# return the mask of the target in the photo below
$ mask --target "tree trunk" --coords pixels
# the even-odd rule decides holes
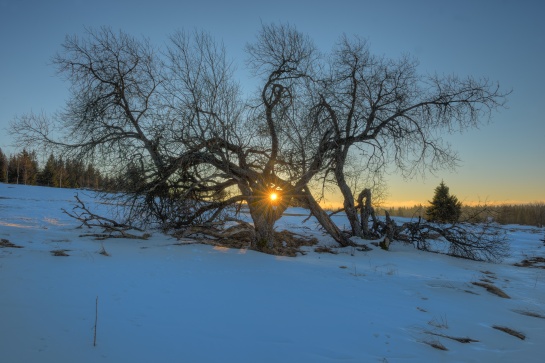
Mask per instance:
[[[364,236],[358,216],[357,210],[356,210],[353,196],[349,186],[345,183],[343,178],[343,184],[339,184],[339,187],[343,195],[344,200],[343,204],[345,213],[349,221],[353,235],[359,237],[364,237]]]
[[[266,193],[262,192],[261,193],[253,191],[252,195],[249,199],[249,207],[254,226],[255,235],[252,244],[256,250],[266,252],[271,251],[274,247],[275,238],[274,233],[274,223],[280,218],[287,207],[287,204],[281,203],[273,204]]]
[[[304,189],[303,192],[305,199],[303,202],[307,205],[312,214],[318,221],[321,225],[334,239],[337,242],[343,247],[352,246],[355,244],[347,238],[333,222],[329,216],[319,205],[311,194],[308,189]]]
[[[274,223],[271,219],[266,213],[256,215],[252,214],[254,224],[255,236],[253,242],[254,248],[259,251],[263,251],[272,250],[274,247]]]
[[[385,232],[385,236],[391,241],[393,240],[395,236],[396,226],[395,221],[391,219],[388,211],[385,211],[386,223]]]
[[[335,171],[334,171],[337,184],[343,196],[343,202],[344,210],[349,221],[351,228],[353,236],[364,237],[359,220],[357,211],[355,207],[354,198],[351,190],[349,186],[346,182],[344,175],[344,166],[346,158],[346,155],[348,148],[343,149],[345,150],[338,150],[337,154]]]
[[[361,227],[364,238],[372,237],[368,222],[370,217],[372,218],[373,222],[373,231],[376,231],[377,221],[374,209],[372,206],[371,189],[366,188],[359,194],[357,202],[361,209],[360,212],[360,217]],[[364,204],[363,199],[366,199]]]

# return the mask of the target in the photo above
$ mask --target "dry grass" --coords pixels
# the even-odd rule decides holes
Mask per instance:
[[[423,343],[428,345],[436,349],[444,351],[448,351],[448,350],[442,343],[437,340],[432,340],[434,341],[423,341]]]
[[[7,248],[22,248],[24,247],[20,246],[14,244],[8,240],[6,239],[0,239],[0,247]]]
[[[545,319],[545,316],[539,313],[531,311],[525,310],[513,310],[513,311],[522,315],[538,318]]]
[[[500,297],[510,299],[510,296],[508,295],[502,290],[494,285],[488,283],[478,282],[472,282],[473,285],[479,286],[484,288],[491,293],[492,293]]]
[[[314,251],[318,253],[323,253],[338,254],[338,252],[333,250],[329,247],[325,246],[319,246],[314,249]]]
[[[484,274],[486,278],[493,279],[497,279],[497,278],[493,272],[487,270],[481,271],[480,272]]]
[[[103,244],[101,247],[101,251],[100,249],[99,254],[103,255],[104,256],[111,256],[105,249]]]
[[[524,260],[518,263],[513,264],[519,267],[531,267],[536,268],[545,269],[545,258],[543,257],[539,257],[535,256],[537,257],[532,257]]]
[[[516,337],[522,340],[523,340],[527,337],[522,333],[507,327],[501,326],[497,326],[495,325],[491,327],[498,330],[499,330]]]
[[[441,329],[448,329],[449,327],[447,318],[443,315],[444,316],[434,317],[428,323],[428,325],[430,325],[436,328]]]
[[[468,337],[455,337],[437,333],[427,331],[424,333],[437,336],[453,340],[460,342],[465,344],[475,342],[479,342],[478,340],[472,339]]]
[[[54,256],[60,256],[62,257],[69,256],[66,252],[69,250],[60,249],[58,250],[53,250],[49,252]]]

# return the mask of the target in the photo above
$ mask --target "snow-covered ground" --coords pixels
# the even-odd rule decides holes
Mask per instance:
[[[423,362],[543,362],[545,352],[545,319],[520,313],[545,316],[545,269],[517,267],[511,264],[531,256],[545,256],[544,229],[507,225],[512,256],[501,264],[477,262],[422,252],[398,243],[393,244],[390,251],[375,249],[369,252],[340,249],[338,254],[316,253],[313,246],[306,248],[307,254],[294,258],[273,256],[246,250],[235,250],[195,244],[181,246],[176,239],[154,232],[149,240],[115,239],[101,241],[79,236],[87,231],[75,228],[80,224],[61,212],[61,208],[70,209],[76,191],[0,184],[0,238],[23,248],[0,247],[0,363],[115,362]],[[303,224],[302,210],[292,210],[277,223],[277,228],[317,237],[322,245],[332,245],[331,240],[320,232],[312,218]],[[501,298],[472,283],[484,280],[506,292],[511,298]],[[526,334],[523,340],[492,327],[503,326]],[[462,343],[447,337],[472,338],[478,342]],[[68,257],[52,256],[51,250],[66,250]],[[441,343],[447,350],[439,350],[430,345]],[[335,217],[340,225],[347,223],[342,217]],[[103,248],[111,255],[107,257],[99,253]],[[96,347],[93,342],[96,316]],[[92,198],[79,192],[91,204]],[[104,212],[105,205],[97,205]]]

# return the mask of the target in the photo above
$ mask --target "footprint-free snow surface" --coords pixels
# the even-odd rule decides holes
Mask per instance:
[[[72,209],[75,193],[100,213],[108,213],[108,207],[93,201],[92,192],[0,184],[0,363],[116,362],[283,362],[543,362],[545,349],[545,268],[517,267],[512,264],[533,257],[545,257],[544,229],[511,225],[504,227],[510,242],[510,257],[498,264],[472,261],[417,250],[401,243],[393,243],[389,252],[376,248],[368,252],[350,248],[336,249],[337,254],[315,252],[313,247],[303,247],[306,254],[295,257],[278,257],[244,249],[228,249],[181,241],[154,230],[148,240],[118,239],[97,240],[84,234],[96,232],[77,228],[81,224],[61,211]],[[335,243],[321,231],[306,210],[293,208],[277,224],[277,230],[287,229],[299,234],[316,237],[321,245],[334,247]],[[486,286],[497,287],[511,298],[502,298],[487,290]],[[341,215],[333,219],[341,226],[348,224]],[[66,256],[55,256],[51,251],[63,251]]]

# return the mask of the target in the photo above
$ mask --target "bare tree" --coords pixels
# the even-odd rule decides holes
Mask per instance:
[[[289,25],[264,25],[255,43],[247,45],[248,63],[254,74],[261,77],[263,85],[260,89],[256,102],[252,107],[252,113],[258,121],[265,152],[260,152],[261,163],[256,163],[258,174],[246,182],[241,189],[247,198],[256,229],[257,241],[267,241],[268,246],[272,245],[271,236],[273,224],[269,222],[278,219],[292,200],[297,200],[307,206],[332,237],[343,245],[352,244],[324,212],[313,197],[308,186],[311,181],[322,169],[332,148],[330,128],[324,128],[323,119],[315,111],[315,79],[319,74],[316,68],[318,61],[317,51],[310,39]],[[269,209],[263,202],[271,189],[281,193],[282,203],[271,211],[273,216],[269,217],[262,211]],[[255,224],[256,220],[264,222]]]
[[[164,225],[173,226],[192,222],[191,211],[198,210],[197,198],[190,198],[200,193],[207,194],[211,187],[202,183],[196,188],[193,172],[207,173],[207,167],[201,167],[201,158],[191,158],[204,147],[190,142],[195,131],[195,119],[203,118],[202,129],[206,129],[212,110],[200,108],[202,100],[210,90],[205,88],[213,74],[229,75],[230,69],[225,59],[223,49],[218,49],[207,34],[195,34],[195,42],[183,34],[173,37],[171,47],[163,53],[156,49],[146,40],[137,39],[122,32],[114,33],[109,27],[97,30],[87,29],[86,37],[68,36],[63,44],[63,50],[53,60],[60,74],[71,83],[71,97],[64,110],[50,119],[44,115],[29,114],[16,119],[11,128],[20,143],[53,147],[75,158],[95,158],[110,175],[123,176],[118,187],[127,193],[120,194],[129,207],[127,219],[142,218],[144,222],[158,219]],[[171,63],[174,54],[178,54],[179,59],[187,58],[186,70],[194,79],[187,80],[180,77],[181,72],[175,73],[176,64]],[[218,87],[218,94],[230,93],[233,81],[227,77],[208,87]],[[209,62],[199,62],[199,58],[207,58]],[[209,100],[213,106],[220,103],[215,100]],[[204,179],[214,180],[206,173]],[[128,176],[138,176],[130,181]]]
[[[202,32],[173,34],[164,48],[156,48],[147,41],[108,28],[88,29],[85,37],[67,36],[62,51],[53,59],[59,73],[71,83],[71,97],[65,109],[52,117],[30,114],[16,118],[11,127],[20,144],[58,148],[72,158],[93,159],[100,162],[105,173],[118,176],[120,193],[130,224],[157,222],[162,228],[176,229],[215,221],[233,206],[246,203],[253,221],[252,242],[255,249],[273,250],[275,243],[274,225],[289,205],[295,202],[307,206],[330,235],[343,246],[353,244],[321,208],[311,191],[310,184],[329,180],[332,174],[344,197],[345,207],[354,235],[365,236],[354,199],[346,173],[351,158],[362,160],[362,169],[379,174],[386,163],[393,161],[402,172],[410,176],[417,167],[433,168],[455,162],[454,154],[435,135],[437,130],[469,127],[478,124],[480,116],[503,104],[503,95],[487,81],[463,80],[454,77],[418,76],[415,62],[406,57],[396,61],[371,56],[364,41],[343,38],[326,63],[309,38],[288,24],[263,25],[255,41],[247,46],[248,66],[260,82],[254,98],[243,97],[224,47]],[[363,208],[370,200],[370,195],[364,194],[358,203]]]
[[[450,132],[475,127],[490,117],[492,112],[505,104],[505,93],[500,92],[499,87],[485,79],[479,80],[470,77],[463,79],[454,76],[418,75],[416,61],[408,57],[392,60],[372,55],[366,42],[360,39],[343,36],[330,56],[329,76],[322,83],[320,107],[332,126],[336,145],[332,169],[338,186],[344,198],[344,208],[355,236],[369,237],[365,220],[359,220],[355,200],[355,194],[346,181],[345,170],[348,158],[355,149],[359,149],[360,160],[370,174],[383,170],[386,164],[393,164],[402,175],[412,177],[415,172],[455,166],[457,159],[450,146],[442,141],[439,133],[445,131]]]
[[[322,168],[332,146],[328,131],[312,113],[312,81],[316,50],[309,39],[289,25],[264,26],[254,44],[248,45],[249,65],[263,82],[256,98],[252,102],[243,100],[224,49],[205,33],[190,34],[179,32],[171,36],[168,47],[161,51],[151,46],[147,40],[139,40],[122,32],[114,33],[111,29],[87,30],[87,38],[67,37],[63,45],[63,52],[53,58],[59,72],[71,82],[72,96],[65,110],[51,119],[43,115],[27,114],[15,120],[11,128],[20,143],[60,148],[66,153],[83,158],[95,158],[112,173],[120,176],[123,202],[128,208],[128,220],[141,219],[146,222],[157,221],[165,228],[182,228],[189,225],[214,221],[227,207],[244,202],[248,204],[254,224],[254,247],[261,250],[272,249],[274,242],[274,224],[293,199],[298,199],[310,205],[323,225],[336,240],[345,245],[351,243],[328,218],[313,198],[307,185]],[[273,191],[280,196],[274,203],[269,197]]]

